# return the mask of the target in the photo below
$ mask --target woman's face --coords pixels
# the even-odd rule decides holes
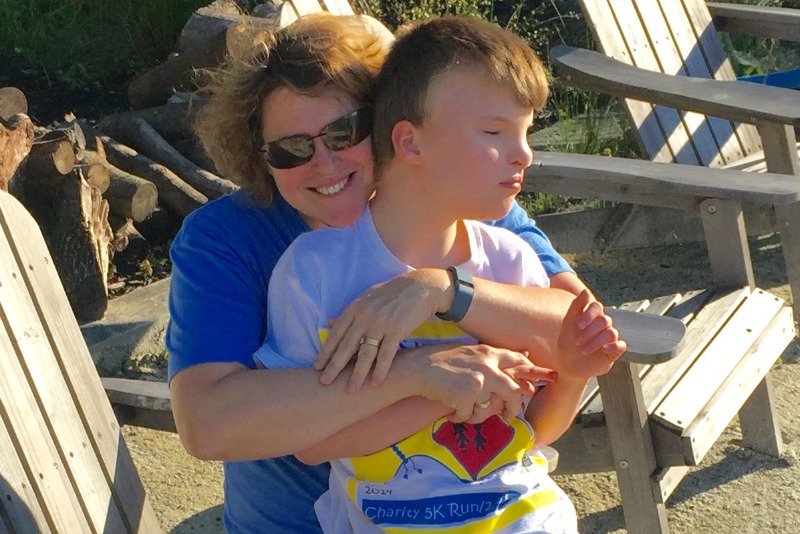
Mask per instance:
[[[309,161],[289,169],[270,168],[279,192],[289,204],[296,208],[309,226],[314,230],[323,226],[343,227],[351,225],[359,218],[374,190],[372,154],[369,137],[349,148],[335,152],[324,144],[322,137],[316,137],[313,141],[313,155]],[[359,108],[361,104],[345,92],[335,88],[326,89],[320,97],[303,96],[287,88],[280,88],[264,100],[262,107],[262,134],[265,144],[294,135],[316,136],[329,124]]]

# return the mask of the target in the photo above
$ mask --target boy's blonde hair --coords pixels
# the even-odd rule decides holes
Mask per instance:
[[[360,102],[370,102],[374,79],[391,45],[392,35],[376,21],[360,16],[336,16],[324,13],[306,16],[273,34],[267,34],[248,60],[232,61],[211,75],[210,83],[201,90],[210,94],[210,99],[199,111],[193,128],[221,175],[240,185],[259,201],[270,203],[274,189],[274,183],[260,149],[263,144],[261,111],[264,100],[278,89],[287,88],[307,96],[319,96],[325,88],[333,86],[343,90]]]
[[[395,125],[402,120],[407,120],[416,125],[421,125],[425,118],[428,92],[436,76],[455,68],[481,68],[496,82],[512,89],[519,104],[539,112],[545,105],[550,92],[545,68],[538,56],[525,41],[511,32],[491,23],[475,18],[448,16],[404,25],[396,33],[397,39],[380,72],[375,87],[375,119],[372,139],[376,173],[379,177],[394,155],[391,133]]]

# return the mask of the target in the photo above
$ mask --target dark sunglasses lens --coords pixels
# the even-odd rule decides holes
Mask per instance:
[[[323,133],[323,141],[328,148],[335,151],[341,151],[360,143],[370,135],[372,128],[372,116],[370,108],[361,108],[347,116],[337,120],[330,124]]]
[[[279,169],[289,169],[303,164],[309,161],[312,157],[314,152],[313,141],[309,136],[296,136],[278,140],[267,145],[267,159],[269,164],[273,167]]]

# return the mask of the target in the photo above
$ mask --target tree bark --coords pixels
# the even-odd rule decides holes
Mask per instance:
[[[28,155],[33,145],[34,133],[34,127],[29,117],[24,114],[15,114],[8,121],[0,120],[0,189],[9,192],[21,198],[21,189],[15,186],[12,179],[17,171],[20,164]]]
[[[107,278],[111,251],[110,246],[112,234],[108,219],[108,203],[102,198],[100,193],[74,173],[64,178],[52,206],[53,218],[58,223],[44,229],[45,236],[74,313],[80,323],[96,320],[102,317],[107,307]]]

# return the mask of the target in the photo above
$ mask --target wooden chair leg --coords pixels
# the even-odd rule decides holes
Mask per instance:
[[[772,389],[770,375],[768,374],[756,388],[739,412],[739,416],[744,446],[769,455],[778,456],[783,453],[783,444],[775,403],[775,397]]]
[[[788,280],[792,295],[792,305],[795,321],[800,321],[800,202],[789,206],[775,206],[777,226],[780,233],[782,248],[788,275]]]
[[[647,412],[644,405],[638,366],[618,362],[609,373],[598,378],[609,437],[612,447],[614,461],[623,503],[623,512],[627,529],[630,534],[655,534],[668,532],[665,504],[662,499],[655,497],[651,477],[657,468]]]

